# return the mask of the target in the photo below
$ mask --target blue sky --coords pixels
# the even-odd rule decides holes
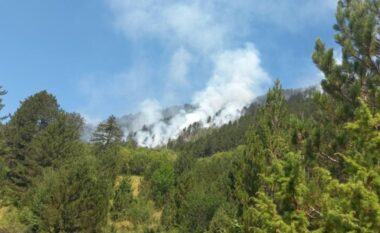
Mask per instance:
[[[4,113],[12,113],[18,108],[19,102],[28,96],[45,89],[57,96],[59,102],[64,109],[81,113],[90,121],[104,118],[111,114],[120,115],[138,111],[142,103],[147,100],[153,100],[164,106],[186,103],[191,103],[194,99],[194,94],[208,87],[209,81],[215,72],[216,59],[220,54],[244,48],[248,45],[253,48],[260,62],[259,70],[264,70],[272,80],[279,78],[285,87],[301,87],[318,83],[321,77],[311,60],[315,38],[320,37],[330,46],[334,46],[332,25],[333,27],[336,0],[211,0],[207,1],[193,0],[184,1],[162,0],[65,0],[0,0],[0,83],[8,92],[4,99],[5,104]],[[267,86],[255,90],[264,91]]]

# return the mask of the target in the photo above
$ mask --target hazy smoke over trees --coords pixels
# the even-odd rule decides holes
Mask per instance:
[[[264,88],[270,81],[268,75],[261,67],[258,53],[251,44],[248,44],[242,49],[229,50],[219,53],[214,60],[214,68],[213,75],[205,88],[194,95],[191,103],[194,108],[188,111],[183,109],[169,119],[165,119],[165,117],[162,113],[162,109],[158,102],[154,100],[150,100],[144,101],[141,105],[141,114],[132,123],[127,133],[133,133],[135,138],[139,145],[153,147],[161,145],[165,143],[170,139],[174,139],[180,134],[183,129],[196,122],[200,122],[202,127],[217,126],[236,120],[241,114],[241,110],[250,103],[257,96],[263,93]]]

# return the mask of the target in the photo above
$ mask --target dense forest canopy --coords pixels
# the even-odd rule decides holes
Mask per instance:
[[[98,125],[89,142],[81,141],[81,134],[84,124],[81,115],[67,112],[61,108],[55,96],[45,91],[38,92],[22,101],[17,111],[6,120],[1,116],[0,131],[0,233],[117,232],[206,232],[210,233],[311,232],[380,232],[380,0],[339,0],[336,13],[335,38],[342,50],[341,62],[336,60],[333,49],[328,49],[321,40],[317,40],[312,58],[317,67],[323,72],[322,91],[312,88],[286,95],[279,80],[269,89],[264,99],[247,107],[242,118],[218,128],[204,129],[195,124],[184,130],[178,138],[161,147],[151,149],[140,147],[131,138],[127,140],[113,115]],[[0,86],[0,111],[5,104],[1,97],[8,93]]]

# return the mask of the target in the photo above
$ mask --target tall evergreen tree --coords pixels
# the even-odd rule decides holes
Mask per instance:
[[[379,93],[380,77],[380,22],[379,18],[380,0],[339,0],[336,15],[337,22],[334,28],[337,32],[335,39],[342,48],[342,60],[341,64],[334,59],[334,54],[332,49],[326,50],[325,46],[321,40],[317,40],[313,56],[313,60],[322,71],[326,77],[322,82],[322,86],[325,91],[342,103],[348,114],[353,114],[353,107],[358,107],[357,97],[360,97],[372,108],[380,107]]]
[[[4,87],[0,86],[0,111],[2,110],[5,105],[3,102],[3,99],[1,97],[7,94],[7,91],[2,88]],[[2,116],[4,117],[0,117],[0,121],[5,119],[7,117]]]
[[[116,117],[112,115],[104,123],[100,123],[97,128],[92,137],[91,141],[97,144],[105,145],[106,146],[113,143],[119,143],[121,142],[123,137],[123,133],[118,124],[117,121]]]
[[[45,91],[43,91],[29,97],[24,101],[11,118],[8,124],[5,132],[7,145],[11,148],[11,154],[7,156],[7,163],[10,169],[7,175],[11,182],[20,188],[27,188],[31,182],[30,178],[38,174],[38,169],[36,166],[35,162],[30,156],[32,148],[31,143],[34,138],[42,132],[53,122],[54,122],[59,114],[59,106],[55,97]]]
[[[7,169],[5,163],[4,156],[9,152],[7,147],[5,143],[4,129],[4,125],[2,124],[1,120],[5,119],[5,117],[0,117],[0,197],[3,193],[2,192],[4,191]],[[2,110],[5,105],[4,106],[3,101],[1,97],[7,93],[0,85],[0,111]]]
[[[287,135],[286,129],[289,124],[288,120],[289,116],[287,108],[285,104],[285,96],[280,81],[276,80],[273,88],[269,90],[267,94],[265,103],[258,111],[256,118],[255,131],[262,142],[268,149],[267,159],[281,158],[281,155],[288,150],[287,141],[288,140]]]
[[[247,233],[266,233],[266,232],[270,233],[274,233],[281,232],[288,233],[293,232],[291,227],[283,221],[283,220],[276,210],[276,206],[273,202],[265,193],[259,192],[256,198],[253,199],[254,203],[254,206],[249,208],[245,213],[243,217],[244,221],[243,223],[242,232]]]
[[[311,189],[320,193],[319,199],[309,202],[315,202],[311,216],[313,226],[317,226],[321,232],[377,232],[379,228],[379,170],[378,154],[379,148],[378,132],[379,118],[378,113],[380,105],[379,91],[380,76],[380,0],[339,0],[336,14],[337,22],[334,28],[337,32],[335,39],[342,48],[342,63],[335,61],[332,49],[326,50],[325,45],[317,39],[313,60],[326,76],[321,85],[327,95],[323,94],[319,96],[324,109],[322,113],[326,119],[318,122],[317,128],[322,135],[318,141],[318,147],[314,153],[328,160],[334,166],[326,166],[326,163],[319,163],[325,167],[314,169]],[[319,184],[319,188],[314,188],[314,184]]]
[[[64,166],[55,171],[51,169],[47,170],[43,177],[33,190],[31,190],[29,198],[29,208],[31,212],[30,216],[26,221],[30,228],[31,232],[72,232],[99,233],[104,232],[103,230],[106,224],[109,207],[109,201],[111,197],[112,184],[110,184],[106,178],[102,176],[99,164],[94,157],[85,154],[80,157],[70,161]]]
[[[45,91],[43,91],[29,97],[21,103],[21,105],[12,117],[8,125],[8,142],[22,157],[22,152],[28,152],[24,151],[35,135],[39,132],[46,128],[57,116],[59,112],[59,106],[55,97]]]
[[[237,167],[237,176],[236,178],[240,187],[237,189],[240,200],[247,204],[249,199],[257,193],[264,185],[264,178],[271,173],[270,169],[274,161],[283,157],[283,156],[288,150],[286,142],[286,135],[284,132],[285,124],[286,126],[287,111],[285,103],[285,97],[280,83],[277,79],[273,88],[268,91],[267,97],[265,103],[259,107],[258,112],[255,118],[256,124],[247,131],[246,136],[246,147],[244,151],[241,163]]]
[[[93,142],[93,149],[94,153],[103,164],[103,168],[104,176],[108,177],[110,182],[114,183],[117,175],[121,168],[121,159],[120,150],[123,137],[123,133],[118,124],[116,117],[111,116],[104,122],[99,124],[95,132],[93,133],[91,141]]]
[[[30,147],[30,152],[29,156],[39,167],[53,167],[57,168],[67,159],[78,155],[81,151],[81,147],[80,136],[83,124],[83,120],[79,115],[60,112],[57,116],[55,120],[50,123],[44,130],[36,135],[31,142]]]

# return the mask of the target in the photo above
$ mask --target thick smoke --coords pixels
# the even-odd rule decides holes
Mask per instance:
[[[139,145],[149,147],[156,147],[167,143],[169,139],[173,139],[178,137],[183,129],[196,122],[200,123],[202,127],[219,126],[235,120],[241,116],[243,108],[251,103],[254,98],[263,93],[264,86],[268,84],[270,80],[266,72],[261,68],[258,51],[251,44],[247,44],[244,48],[224,51],[215,56],[213,74],[207,85],[203,90],[196,93],[192,99],[192,105],[194,108],[189,110],[183,109],[176,113],[175,115],[168,118],[162,113],[162,109],[157,101],[149,100],[142,103],[141,108],[141,113],[133,121],[126,133],[133,133],[135,139]]]
[[[193,95],[190,107],[172,109],[172,113],[163,109],[156,100],[148,100],[142,103],[139,114],[127,116],[120,120],[126,135],[132,135],[140,146],[155,147],[167,143],[169,139],[176,139],[183,130],[194,123],[198,123],[202,127],[217,127],[234,120],[241,116],[243,108],[251,103],[254,98],[262,93],[263,88],[270,80],[260,64],[259,54],[252,44],[247,44],[244,48],[229,49],[244,41],[241,36],[247,28],[251,27],[245,17],[241,17],[241,14],[248,14],[247,10],[251,7],[243,1],[234,2],[228,1],[203,1],[191,0],[187,1],[157,0],[134,1],[122,0],[108,0],[109,5],[115,16],[115,25],[129,40],[138,41],[148,39],[154,39],[172,53],[169,64],[165,64],[168,71],[167,77],[171,87],[164,90],[169,97],[173,88],[179,89],[184,85],[191,84],[189,78],[203,61],[213,62],[212,74],[205,88]],[[225,11],[220,9],[229,9]]]

